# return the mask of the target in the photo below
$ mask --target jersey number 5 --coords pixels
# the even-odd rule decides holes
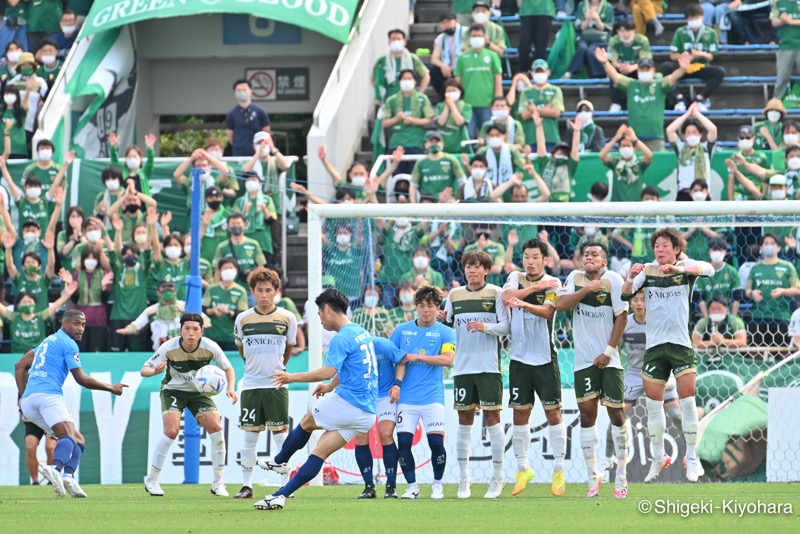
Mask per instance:
[[[377,370],[377,362],[373,342],[371,341],[368,343],[362,344],[359,349],[365,353],[362,363],[366,365],[367,369],[363,376],[364,379],[368,379],[372,377],[373,373],[373,370]]]

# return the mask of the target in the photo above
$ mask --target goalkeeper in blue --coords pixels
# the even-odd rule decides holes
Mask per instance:
[[[682,418],[682,427],[686,444],[686,478],[694,483],[705,473],[696,452],[698,417],[695,398],[696,390],[696,356],[691,338],[690,324],[693,287],[698,277],[712,277],[715,273],[714,267],[707,262],[680,258],[686,247],[686,242],[678,231],[672,228],[661,228],[651,235],[650,242],[655,254],[655,263],[633,264],[622,289],[622,300],[628,301],[641,290],[644,294],[647,320],[646,327],[646,348],[643,361],[642,374],[647,410],[647,427],[653,450],[653,459],[645,483],[652,482],[670,463],[670,457],[664,453],[664,435],[666,428],[664,401],[666,386],[670,374],[675,375]]]
[[[307,460],[290,481],[276,492],[255,503],[254,508],[264,510],[279,510],[283,508],[287,498],[312,479],[320,472],[326,459],[358,435],[369,431],[375,422],[378,400],[378,370],[374,346],[370,334],[360,326],[350,322],[346,315],[349,304],[348,297],[336,289],[330,288],[322,292],[315,301],[323,328],[338,333],[332,338],[324,367],[314,371],[302,373],[279,372],[272,375],[275,385],[280,387],[294,382],[317,382],[337,378],[339,383],[334,392],[320,400],[288,435],[279,453],[273,458],[259,461],[258,466],[285,475],[289,470],[288,463],[295,452],[305,447],[313,431],[319,429],[325,430]]]
[[[53,457],[53,464],[43,467],[43,474],[51,483],[58,497],[65,497],[67,490],[74,499],[88,497],[73,476],[78,467],[85,444],[84,438],[76,428],[63,394],[63,386],[70,372],[78,384],[88,389],[107,391],[117,395],[122,395],[125,384],[107,384],[89,377],[82,369],[78,344],[84,333],[86,322],[85,314],[77,310],[69,310],[64,313],[61,329],[48,337],[35,349],[26,353],[15,365],[15,378],[20,397],[20,410],[25,417],[49,434],[57,436],[58,440]]]

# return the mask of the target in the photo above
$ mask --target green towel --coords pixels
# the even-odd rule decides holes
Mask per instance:
[[[551,71],[550,79],[558,79],[565,73],[575,51],[576,39],[576,32],[573,24],[563,24],[557,34],[549,55],[547,61]]]

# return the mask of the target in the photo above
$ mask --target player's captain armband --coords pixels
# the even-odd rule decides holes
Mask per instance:
[[[451,343],[446,343],[444,344],[443,344],[441,349],[441,353],[455,353],[455,345]]]

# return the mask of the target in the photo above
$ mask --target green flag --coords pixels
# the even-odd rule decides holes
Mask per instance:
[[[358,0],[164,0],[142,0],[133,2],[129,0],[95,0],[80,33],[81,38],[100,32],[141,21],[156,18],[166,18],[209,13],[237,13],[276,20],[299,26],[324,35],[347,44],[349,31],[353,21]]]

